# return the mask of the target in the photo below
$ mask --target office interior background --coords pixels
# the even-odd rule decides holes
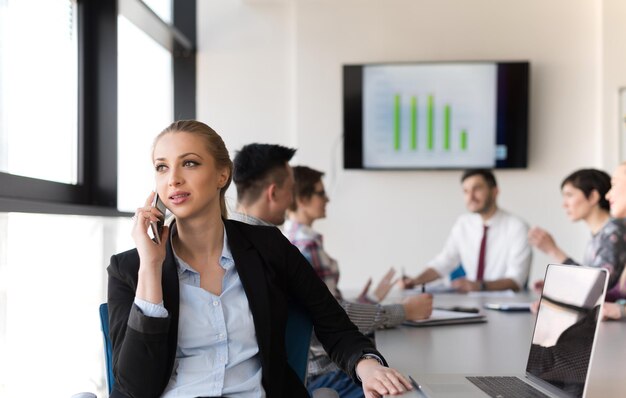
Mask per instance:
[[[370,276],[378,280],[390,265],[415,276],[441,247],[456,217],[465,211],[459,182],[460,170],[418,171],[343,170],[342,162],[342,64],[421,61],[529,60],[531,66],[528,168],[496,171],[500,189],[499,206],[551,231],[561,246],[576,259],[582,256],[588,233],[583,225],[570,223],[561,208],[560,182],[571,170],[593,166],[610,172],[624,157],[620,132],[619,90],[626,85],[626,4],[621,0],[242,0],[194,1],[188,0],[50,1],[0,0],[0,333],[0,397],[45,395],[61,397],[88,390],[106,397],[103,354],[97,306],[106,299],[106,267],[110,254],[132,248],[129,217],[153,188],[150,149],[153,137],[173,120],[192,116],[212,126],[224,139],[231,153],[250,142],[276,143],[299,148],[293,162],[326,171],[325,184],[331,200],[326,219],[314,225],[325,237],[326,250],[342,264],[341,289],[357,291]],[[550,258],[535,250],[530,279],[540,278]],[[237,192],[229,190],[229,203],[234,210]]]

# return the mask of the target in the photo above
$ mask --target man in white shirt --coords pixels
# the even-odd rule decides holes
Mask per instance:
[[[462,263],[466,276],[452,281],[452,287],[460,292],[488,290],[492,291],[510,289],[516,291],[524,288],[528,275],[532,256],[532,252],[527,240],[528,227],[522,220],[498,208],[496,201],[499,192],[494,175],[490,170],[476,169],[465,171],[461,180],[466,207],[471,213],[462,215],[458,218],[451,231],[443,250],[427,264],[427,269],[414,278],[404,277],[405,286],[409,287],[433,281],[447,275]]]

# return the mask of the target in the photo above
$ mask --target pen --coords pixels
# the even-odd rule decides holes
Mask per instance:
[[[452,306],[454,307],[434,307],[433,309],[445,310],[450,311],[458,312],[475,313],[479,313],[480,309],[478,308],[470,307]]]

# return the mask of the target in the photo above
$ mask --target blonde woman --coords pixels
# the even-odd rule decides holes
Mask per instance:
[[[221,137],[205,124],[195,121],[178,121],[168,127],[155,138],[153,154],[157,193],[174,216],[174,222],[163,230],[160,244],[154,243],[147,233],[152,223],[162,216],[151,204],[154,193],[136,210],[132,235],[137,248],[112,256],[109,268],[108,299],[115,379],[112,397],[308,397],[307,391],[287,363],[284,340],[288,297],[300,303],[310,315],[319,338],[327,346],[334,361],[357,382],[361,383],[366,397],[400,394],[411,387],[409,381],[398,372],[387,367],[382,355],[376,351],[372,343],[358,331],[298,250],[289,243],[276,228],[253,226],[226,219],[224,195],[231,181],[232,163]]]

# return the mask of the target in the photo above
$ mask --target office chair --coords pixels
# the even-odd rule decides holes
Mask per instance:
[[[466,273],[462,264],[459,264],[457,268],[456,268],[450,273],[449,278],[450,276],[450,281],[452,281],[456,279],[461,278],[466,276]]]
[[[104,303],[99,306],[99,312],[101,325],[101,329],[103,333],[105,356],[105,360],[107,381],[108,391],[110,395],[114,382],[113,368],[112,347],[109,332],[108,303]]]
[[[308,354],[313,326],[311,320],[301,307],[291,302],[288,309],[288,316],[285,337],[285,343],[287,352],[288,362],[303,384],[306,378]],[[103,333],[105,353],[105,363],[107,372],[107,383],[109,394],[111,393],[114,382],[113,367],[112,348],[109,333],[108,307],[107,303],[102,303],[99,308],[101,327]]]
[[[294,303],[289,303],[288,311],[288,315],[285,334],[285,345],[287,353],[287,359],[289,364],[298,376],[303,384],[305,383],[308,360],[308,355],[313,325],[309,317],[300,306]]]

